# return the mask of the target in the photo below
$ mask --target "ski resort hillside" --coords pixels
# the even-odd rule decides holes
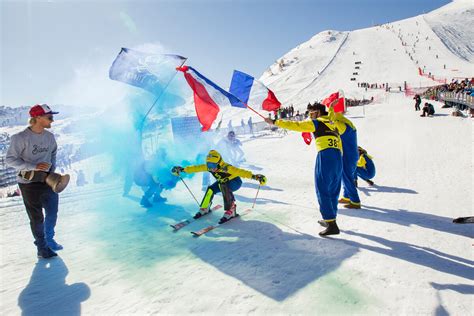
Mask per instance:
[[[430,13],[365,29],[347,32],[325,31],[320,33],[283,56],[264,73],[260,79],[271,88],[285,105],[294,104],[300,108],[311,102],[322,99],[331,93],[340,89],[344,90],[347,97],[358,98],[380,95],[375,89],[367,91],[359,85],[363,83],[376,84],[388,84],[392,91],[403,89],[405,83],[412,87],[427,87],[450,81],[454,78],[472,77],[474,70],[472,62],[474,55],[472,28],[474,28],[474,3],[470,1],[458,0]],[[420,68],[426,76],[419,75]],[[428,78],[428,74],[435,78]]]
[[[139,85],[109,80],[110,72],[100,75],[121,88],[122,102],[107,107],[60,107],[60,113],[46,117],[57,143],[56,172],[71,175],[66,189],[59,193],[59,208],[54,237],[57,255],[45,256],[33,242],[34,226],[25,208],[27,196],[18,189],[17,169],[9,168],[8,194],[0,195],[0,315],[265,315],[445,315],[474,316],[474,224],[473,193],[474,155],[473,144],[474,90],[474,1],[457,0],[429,13],[360,30],[325,30],[273,62],[260,78],[275,94],[285,108],[293,104],[302,114],[287,119],[315,126],[311,144],[302,133],[284,129],[244,107],[221,107],[210,131],[203,132],[196,116],[197,106],[187,83],[194,80],[179,73],[166,85],[173,93],[160,91],[159,97]],[[321,139],[341,141],[337,130],[328,127],[345,121],[344,130],[357,130],[357,144],[365,149],[375,165],[375,177],[355,180],[361,208],[352,208],[336,203],[338,234],[319,234],[337,220],[324,217],[319,201],[316,173],[344,156],[344,149],[321,147]],[[361,106],[349,106],[343,116],[325,116],[317,122],[308,120],[320,109],[303,116],[307,105],[341,89],[347,98],[372,101]],[[0,129],[2,164],[14,136],[25,128],[23,111],[4,107]],[[421,87],[423,101],[432,104],[435,113],[416,111],[412,91]],[[435,86],[454,80],[461,81],[450,91],[439,92]],[[337,154],[330,161],[317,158],[326,148]],[[228,210],[240,214],[220,222]],[[89,90],[114,91],[88,83]],[[137,72],[145,72],[148,66],[142,59]],[[259,110],[261,115],[272,118],[279,114]],[[461,101],[446,98],[449,93],[461,95]],[[333,171],[342,173],[343,165],[334,165]],[[205,200],[212,211],[205,214]],[[45,192],[30,194],[44,198]],[[47,188],[44,183],[29,183]],[[452,221],[462,217],[470,220]]]

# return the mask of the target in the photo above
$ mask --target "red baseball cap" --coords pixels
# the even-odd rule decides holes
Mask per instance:
[[[29,111],[30,117],[37,117],[46,115],[51,114],[57,114],[60,112],[53,112],[50,107],[46,104],[38,104],[31,107],[31,109]]]

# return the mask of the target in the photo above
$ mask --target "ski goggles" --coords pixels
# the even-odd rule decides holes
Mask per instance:
[[[210,169],[218,169],[218,163],[207,162],[207,168]]]

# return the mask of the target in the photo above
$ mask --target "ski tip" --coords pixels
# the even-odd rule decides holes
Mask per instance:
[[[201,235],[195,232],[191,232],[191,233],[193,236],[194,237],[200,237]]]

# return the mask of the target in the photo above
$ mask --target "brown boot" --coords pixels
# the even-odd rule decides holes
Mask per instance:
[[[361,204],[359,203],[350,202],[349,204],[344,205],[345,208],[352,209],[359,209],[361,208]]]
[[[333,221],[327,222],[328,225],[326,229],[318,233],[321,236],[335,235],[340,233],[340,231],[335,220]]]
[[[344,204],[348,204],[350,203],[350,199],[345,197],[343,197],[337,201],[339,202],[337,203]]]

